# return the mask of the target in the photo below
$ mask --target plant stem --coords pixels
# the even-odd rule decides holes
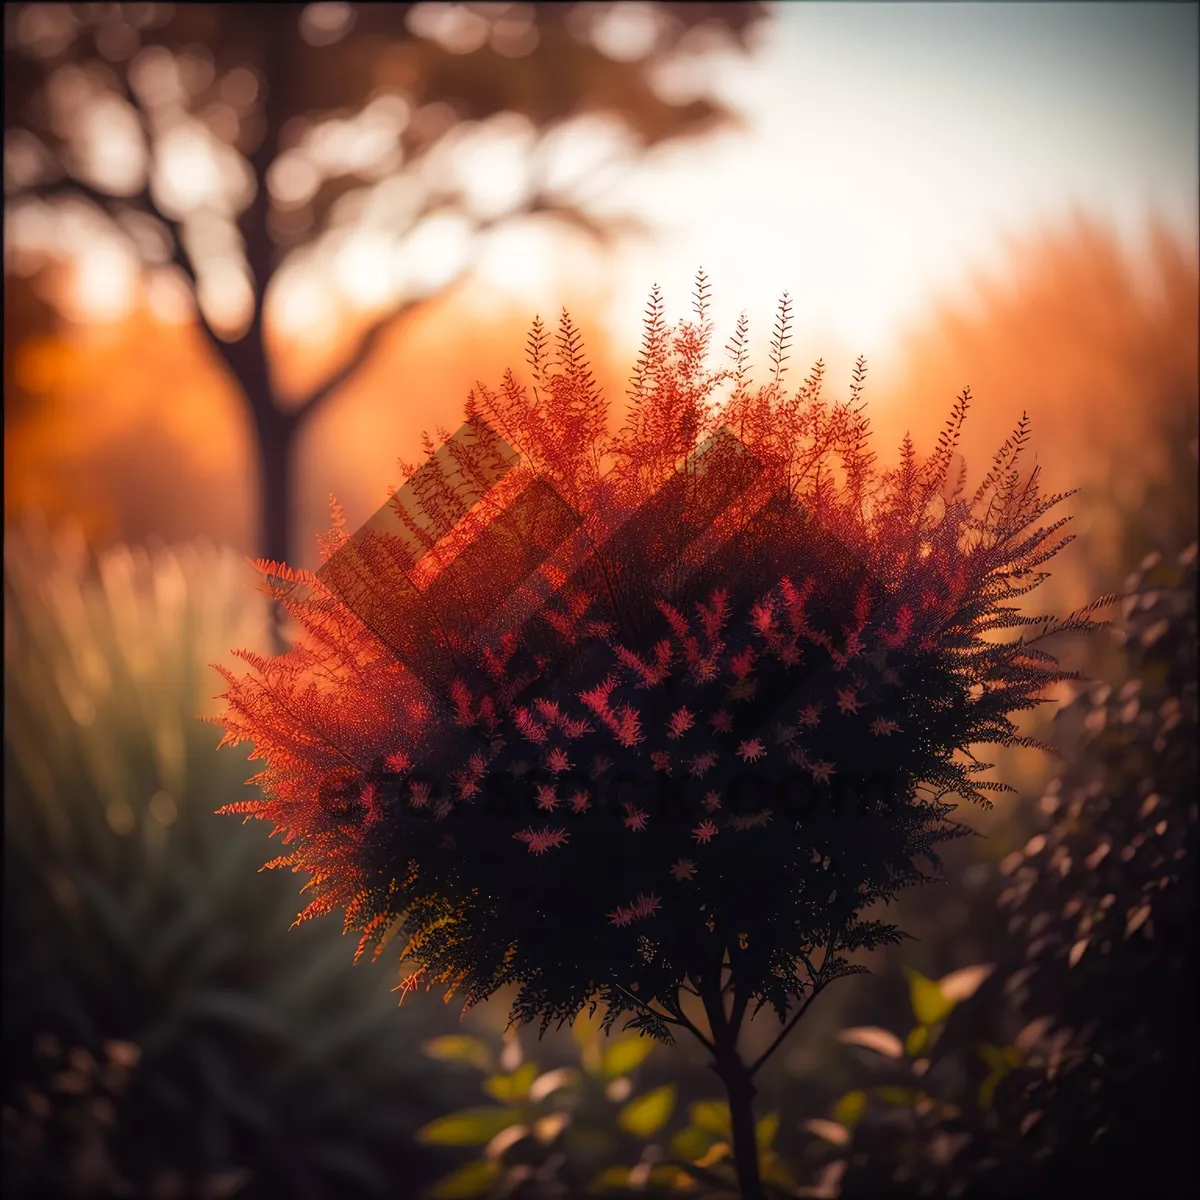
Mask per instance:
[[[734,1047],[728,1057],[724,1055],[714,1064],[726,1087],[730,1112],[734,1164],[743,1200],[765,1200],[759,1173],[759,1161],[753,1105],[756,1089],[748,1069]]]
[[[737,1046],[740,1018],[735,1022],[725,1015],[720,973],[716,972],[701,983],[700,989],[712,1032],[714,1059],[712,1067],[725,1085],[730,1111],[733,1158],[742,1200],[765,1200],[759,1173],[759,1160],[753,1106],[756,1090],[751,1072],[739,1054]],[[738,994],[735,988],[733,1006],[735,1013],[739,1011]]]

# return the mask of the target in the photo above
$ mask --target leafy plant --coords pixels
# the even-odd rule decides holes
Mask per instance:
[[[150,553],[120,548],[93,560],[80,541],[9,529],[5,543],[5,710],[4,1097],[14,1153],[5,1155],[5,1193],[13,1195],[315,1197],[395,1196],[396,1181],[426,1169],[411,1146],[425,1106],[443,1098],[447,1083],[411,1073],[411,1048],[430,1023],[396,1022],[394,980],[351,970],[352,947],[333,929],[314,927],[280,940],[296,904],[292,886],[250,870],[263,854],[259,830],[224,828],[211,809],[246,773],[241,755],[215,755],[216,736],[194,714],[213,705],[205,659],[232,637],[260,643],[266,631],[264,604],[243,584],[240,560],[201,544]],[[118,1091],[109,1088],[110,1044],[140,1058]],[[76,1152],[86,1160],[77,1181]]]
[[[776,321],[767,383],[751,386],[744,320],[730,342],[731,370],[709,368],[708,283],[698,277],[694,320],[669,329],[653,291],[625,422],[615,433],[571,319],[564,312],[554,352],[540,321],[529,336],[530,385],[508,374],[500,390],[476,388],[461,432],[436,449],[387,509],[351,539],[338,510],[319,575],[261,562],[268,589],[305,631],[286,655],[241,654],[253,673],[228,679],[225,744],[253,741],[264,795],[224,810],[268,820],[293,848],[270,865],[309,873],[313,897],[301,920],[341,908],[366,952],[401,934],[411,986],[442,984],[471,1006],[513,985],[513,1021],[563,1025],[603,1003],[605,1031],[620,1023],[666,1043],[681,1029],[705,1046],[729,1096],[731,1153],[743,1195],[761,1196],[753,1079],[818,994],[836,979],[865,969],[853,956],[902,937],[897,927],[860,914],[931,877],[939,844],[964,834],[948,795],[980,802],[1006,785],[984,780],[974,744],[1026,745],[1010,716],[1038,705],[1046,685],[1069,677],[1039,645],[1051,633],[1094,628],[1089,608],[1060,621],[1021,614],[1009,603],[1039,586],[1066,519],[1038,524],[1063,497],[1040,494],[1037,468],[1024,472],[1029,425],[1023,420],[972,497],[952,462],[970,394],[959,397],[933,454],[922,463],[906,438],[897,469],[880,471],[870,449],[860,360],[845,403],[823,399],[821,363],[794,395],[783,386],[792,320],[786,295]],[[737,1044],[747,1014],[769,1006],[780,1021],[779,1037],[751,1062]],[[1035,626],[1009,642],[997,634]]]
[[[1197,709],[1196,546],[1173,555],[1151,552],[1126,581],[1121,624],[1115,632],[1123,650],[1125,677],[1088,687],[1061,715],[1068,767],[1037,805],[1039,821],[1026,845],[1002,864],[1005,885],[998,898],[1013,934],[1026,940],[1023,954],[1011,957],[1009,983],[1023,1013],[1037,1021],[1043,1066],[1028,1083],[1012,1122],[1030,1123],[1021,1169],[1035,1181],[1080,1177],[1095,1188],[1172,1195],[1189,1191],[1198,1171],[1194,1149],[1196,1050],[1194,1014],[1196,998]]]
[[[511,1029],[499,1048],[478,1036],[448,1035],[429,1040],[424,1052],[437,1059],[464,1064],[484,1075],[482,1090],[494,1103],[456,1111],[430,1122],[418,1134],[419,1140],[433,1145],[481,1147],[479,1157],[463,1164],[439,1181],[428,1193],[430,1198],[481,1196],[532,1197],[593,1194],[729,1194],[738,1188],[731,1168],[731,1124],[728,1104],[720,1100],[698,1100],[687,1105],[685,1122],[675,1083],[643,1086],[640,1071],[655,1048],[654,1040],[632,1034],[604,1038],[600,1016],[578,1018],[571,1031],[577,1062],[544,1068],[523,1056],[519,1036]],[[792,1175],[771,1148],[780,1121],[778,1112],[759,1119],[757,1130],[762,1178],[768,1184],[793,1187]]]
[[[837,1147],[842,1196],[876,1196],[903,1184],[919,1194],[990,1197],[1074,1192],[1091,1195],[1184,1195],[1195,1182],[1196,1161],[1190,1131],[1195,1121],[1195,880],[1189,866],[1196,851],[1196,544],[1170,559],[1153,552],[1127,580],[1120,625],[1113,631],[1124,652],[1124,677],[1085,686],[1059,716],[1065,767],[1037,803],[1027,841],[1001,861],[998,878],[982,899],[1007,922],[989,984],[995,1029],[1015,1031],[981,1044],[954,1038],[943,1056],[938,995],[946,988],[912,976],[912,1005],[919,1022],[905,1040],[885,1030],[847,1030],[842,1039],[874,1048],[895,1079],[842,1098],[832,1120],[814,1129]],[[861,1123],[878,1106],[890,1110],[886,1119]]]
[[[962,1003],[972,998],[994,971],[994,964],[981,964],[960,969],[935,981],[910,968],[906,970],[913,1025],[905,1037],[879,1026],[852,1027],[840,1031],[839,1042],[857,1048],[876,1082],[849,1091],[832,1103],[828,1117],[808,1120],[805,1127],[829,1147],[822,1166],[822,1190],[832,1195],[889,1195],[919,1181],[921,1194],[941,1194],[956,1181],[939,1175],[937,1165],[945,1166],[960,1148],[965,1130],[984,1118],[995,1084],[1013,1067],[1011,1047],[980,1046],[981,1057],[992,1069],[973,1098],[964,1097],[962,1080],[942,1054],[946,1027]]]

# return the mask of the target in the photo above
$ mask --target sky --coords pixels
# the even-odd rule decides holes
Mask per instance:
[[[730,327],[742,307],[765,339],[778,294],[789,289],[802,342],[830,340],[886,361],[910,313],[922,311],[929,295],[956,294],[972,269],[1000,269],[1006,238],[1068,218],[1074,208],[1112,222],[1131,246],[1139,243],[1152,212],[1194,240],[1197,227],[1197,4],[791,3],[775,5],[776,22],[751,60],[728,59],[715,78],[721,93],[750,119],[748,132],[723,134],[701,149],[680,146],[656,152],[624,187],[623,202],[660,222],[658,241],[621,254],[612,301],[614,332],[633,339],[644,298],[655,280],[666,289],[669,312],[685,315],[692,276],[702,264],[712,280],[718,329]]]

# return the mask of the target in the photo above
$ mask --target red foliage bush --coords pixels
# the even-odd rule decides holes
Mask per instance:
[[[768,381],[751,384],[744,319],[727,347],[733,366],[710,369],[707,285],[700,275],[693,320],[668,328],[655,290],[623,424],[614,430],[571,320],[564,312],[554,355],[539,321],[528,341],[529,384],[508,373],[498,391],[479,385],[467,403],[467,425],[414,473],[392,508],[349,539],[338,510],[318,575],[261,562],[269,587],[304,631],[294,647],[276,659],[242,653],[255,674],[228,679],[225,743],[254,740],[264,798],[224,809],[270,820],[294,850],[270,864],[310,872],[314,898],[300,919],[338,910],[376,953],[397,932],[424,979],[463,993],[469,1006],[514,983],[514,1019],[570,1020],[590,1002],[662,1039],[684,1026],[708,1043],[731,1092],[754,1072],[737,1058],[736,1037],[749,1004],[771,1004],[781,1020],[851,966],[847,954],[901,936],[894,927],[858,915],[926,874],[938,843],[961,833],[947,795],[987,803],[977,743],[1025,744],[1011,718],[1067,674],[1036,644],[1051,633],[1091,626],[1088,609],[1059,622],[1022,615],[1012,602],[1046,578],[1040,567],[1066,543],[1065,519],[1039,523],[1064,496],[1044,496],[1023,461],[1030,430],[1024,418],[971,496],[954,455],[970,394],[957,399],[934,454],[922,463],[906,438],[897,467],[882,471],[871,450],[860,359],[846,402],[824,399],[820,362],[798,392],[784,389],[791,311],[785,296],[774,331]],[[704,1002],[707,1035],[685,1014],[681,991]],[[1007,642],[996,634],[1026,626],[1032,631]]]

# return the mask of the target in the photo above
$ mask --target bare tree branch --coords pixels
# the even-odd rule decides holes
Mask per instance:
[[[366,330],[349,358],[324,381],[305,396],[298,406],[291,410],[298,421],[305,420],[330,396],[357,374],[370,360],[387,333],[428,303],[432,297],[424,296],[406,301],[377,318]]]
[[[824,987],[824,983],[814,983],[813,988],[809,995],[805,998],[796,1012],[764,1052],[750,1064],[748,1068],[749,1073],[752,1077],[765,1063],[788,1036],[804,1014],[811,1003]]]
[[[353,352],[335,372],[307,394],[299,404],[288,410],[299,423],[305,421],[334,393],[365,367],[389,331],[428,303],[432,294],[407,300],[382,314],[366,329]],[[585,216],[563,206],[552,204],[545,196],[538,194],[521,210],[478,221],[471,237],[478,238],[508,223],[548,213],[574,222],[601,241],[606,234],[603,228],[589,221]],[[433,294],[440,296],[464,280],[470,267],[463,267],[442,287]],[[421,211],[418,219],[443,210],[445,206],[438,203]]]

